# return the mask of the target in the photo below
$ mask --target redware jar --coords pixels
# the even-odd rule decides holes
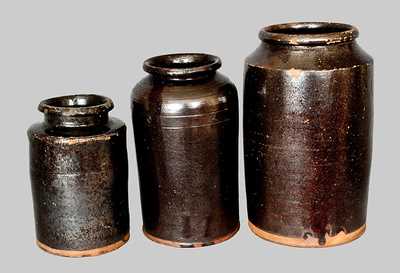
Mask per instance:
[[[94,256],[115,250],[124,244],[129,239],[128,178],[128,164],[126,146],[126,125],[118,119],[109,116],[108,112],[114,107],[111,99],[102,96],[92,95],[74,95],[51,98],[43,101],[39,104],[39,110],[44,113],[44,121],[32,125],[27,132],[30,142],[30,169],[37,238],[37,244],[47,252],[58,255],[72,257]]]
[[[305,247],[323,247],[346,243],[360,237],[365,229],[372,142],[372,119],[373,59],[357,44],[358,30],[354,27],[346,24],[318,23],[294,23],[274,25],[262,29],[259,35],[262,43],[246,60],[245,70],[243,127],[244,135],[245,169],[249,225],[258,236],[282,244]]]
[[[216,71],[222,64],[218,57],[206,54],[173,54],[150,58],[144,62],[144,70],[150,74],[137,84],[132,93],[132,111],[140,184],[143,219],[143,231],[147,237],[159,243],[177,247],[199,247],[215,244],[226,240],[233,236],[239,229],[238,210],[238,108],[236,88],[229,79]]]

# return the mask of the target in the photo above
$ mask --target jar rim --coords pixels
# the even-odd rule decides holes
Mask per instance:
[[[214,72],[221,67],[221,61],[219,57],[210,54],[200,53],[176,53],[174,54],[169,54],[152,57],[144,61],[143,66],[144,71],[148,72],[148,73],[166,77],[172,79],[179,79],[192,78],[198,76],[202,74],[209,74]]]
[[[349,24],[330,22],[295,22],[289,23],[271,25],[264,28],[259,32],[259,37],[261,41],[290,45],[325,45],[341,43],[352,41],[358,37],[359,33],[357,28]]]
[[[45,114],[57,114],[65,116],[72,116],[93,115],[100,114],[108,112],[112,110],[114,106],[112,100],[109,98],[104,96],[93,94],[79,94],[73,95],[60,96],[47,99],[41,101],[38,107],[39,111]]]

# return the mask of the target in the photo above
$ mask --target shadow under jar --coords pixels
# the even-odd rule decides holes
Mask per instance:
[[[109,118],[108,113],[113,107],[112,101],[108,98],[96,95],[73,95],[53,98],[42,101],[39,106],[39,110],[44,113],[45,120],[30,127],[28,133],[30,144],[30,168],[35,217],[37,240],[38,246],[47,252],[58,255],[72,257],[94,256],[114,250],[123,245],[129,239],[128,178],[128,166],[126,146],[126,127],[123,122],[115,118]]]
[[[350,242],[362,235],[365,229],[372,140],[372,119],[373,59],[357,45],[358,30],[350,25],[334,23],[290,23],[270,26],[261,30],[259,36],[262,41],[261,45],[246,59],[244,93],[244,136],[245,170],[249,225],[253,232],[264,239],[287,245],[303,247],[326,247]]]
[[[200,247],[219,243],[228,239],[236,233],[239,228],[238,211],[238,105],[236,88],[227,78],[216,71],[221,65],[220,58],[205,54],[187,54],[160,55],[144,61],[144,70],[150,74],[138,83],[132,93],[132,115],[139,172],[143,220],[143,231],[148,238],[159,243],[176,247]]]

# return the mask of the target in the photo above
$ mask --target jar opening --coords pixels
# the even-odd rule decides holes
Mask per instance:
[[[186,79],[190,79],[195,78],[199,76],[214,73],[221,66],[221,62],[219,58],[215,56],[207,54],[197,53],[182,53],[176,54],[163,55],[150,58],[145,61],[143,65],[143,69],[147,72],[154,75],[163,76],[173,80]]]
[[[297,23],[292,23],[272,25],[264,28],[260,31],[259,36],[262,41],[290,45],[323,45],[347,42],[353,40],[358,37],[358,30],[353,26],[347,24],[324,22],[301,22]]]
[[[112,100],[104,96],[89,94],[84,95],[75,95],[56,97],[45,100],[40,103],[38,109],[42,112],[46,114],[58,114],[66,116],[89,115],[102,114],[100,113],[109,112],[113,107]]]

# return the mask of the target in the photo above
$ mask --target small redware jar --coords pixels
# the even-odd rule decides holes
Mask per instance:
[[[126,127],[122,121],[108,116],[108,112],[113,108],[113,102],[108,98],[97,95],[72,95],[70,96],[57,97],[42,101],[39,106],[39,110],[44,113],[45,121],[33,125],[29,128],[28,133],[30,144],[30,169],[37,239],[38,246],[49,253],[70,257],[94,256],[115,250],[124,244],[129,239],[128,180],[128,166],[126,146]]]

